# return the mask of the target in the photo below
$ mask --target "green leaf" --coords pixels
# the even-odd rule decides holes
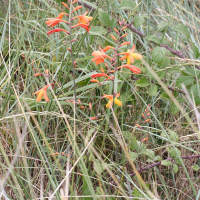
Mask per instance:
[[[121,9],[128,9],[133,10],[136,6],[136,4],[131,0],[123,0],[122,3],[121,2],[118,8]]]
[[[134,150],[138,151],[138,144],[137,143],[136,138],[134,135],[131,139],[130,143],[132,150]]]
[[[199,50],[193,43],[192,48],[192,49],[196,59],[198,59],[198,58],[200,54]]]
[[[174,25],[173,30],[180,33],[186,37],[186,39],[189,39],[190,35],[190,33],[186,25],[182,24],[179,24],[175,26]]]
[[[149,35],[144,38],[146,39],[148,39],[146,40],[151,41],[157,44],[160,44],[160,38],[158,36],[154,35]]]
[[[168,166],[172,165],[172,162],[167,160],[163,160],[162,162],[161,160],[161,165]]]
[[[177,106],[173,103],[171,103],[172,105],[171,106],[171,110],[174,115],[178,113],[180,111]]]
[[[159,23],[157,27],[159,32],[160,30],[161,32],[166,30],[168,27],[168,23],[163,21]]]
[[[161,156],[156,156],[154,159],[154,161],[160,161],[162,159]]]
[[[174,173],[177,173],[178,171],[178,165],[177,164],[173,164],[173,169]]]
[[[137,158],[139,154],[134,152],[130,152],[130,156],[133,162],[134,161],[137,159]]]
[[[145,149],[147,150],[143,151],[143,154],[148,156],[148,157],[152,158],[156,155],[154,155],[154,151],[149,149]]]
[[[113,30],[117,25],[117,20],[114,18],[112,18],[110,24],[110,26]]]
[[[136,81],[135,84],[136,86],[143,87],[149,86],[150,84],[149,80],[145,78],[143,78],[141,79]]]
[[[106,32],[108,31],[104,28],[100,26],[95,26],[91,28],[90,31],[90,35],[100,35],[108,33]]]
[[[168,131],[170,139],[173,141],[178,142],[179,140],[179,138],[177,133],[171,130]]]
[[[199,94],[200,86],[200,85],[195,85],[197,84],[193,85],[190,89],[190,92],[194,94],[194,95],[198,95]]]
[[[154,48],[154,49],[152,53],[152,57],[154,62],[159,63],[161,63],[165,57],[167,50],[165,48],[161,47],[158,47]]]
[[[105,26],[109,27],[111,23],[110,21],[110,17],[108,13],[104,12],[100,12],[99,15],[99,19],[103,24]]]
[[[97,173],[100,174],[108,167],[108,164],[99,162],[99,161],[97,158],[94,162],[94,168]]]
[[[176,86],[180,88],[181,86],[181,84],[185,84],[186,86],[193,83],[194,79],[192,76],[183,76],[179,77],[176,81]]]
[[[158,92],[158,86],[157,85],[153,85],[153,86],[150,91],[150,96],[156,96]]]
[[[166,57],[165,56],[160,64],[161,68],[165,68],[169,66],[170,64],[170,58]]]
[[[191,76],[196,77],[196,74],[198,74],[199,70],[195,69],[191,67],[186,67],[186,69],[182,72],[186,72],[185,73]]]
[[[167,100],[171,99],[170,98],[167,93],[163,92],[160,96],[160,97],[165,99]]]
[[[134,24],[135,26],[139,26],[143,24],[144,22],[144,18],[142,16],[136,15],[134,17]]]
[[[200,166],[196,164],[193,166],[192,167],[194,171],[199,171],[200,170]]]

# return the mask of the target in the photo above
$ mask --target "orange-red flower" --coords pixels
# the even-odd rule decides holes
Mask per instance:
[[[70,23],[61,19],[52,19],[50,20],[49,20],[45,22],[47,24],[47,28],[48,27],[52,26],[53,27],[59,23],[62,22],[69,24]]]
[[[100,65],[98,64],[103,63],[105,58],[108,58],[112,60],[111,56],[110,58],[102,49],[99,51],[95,51],[91,54],[95,57],[90,61],[95,62],[96,62],[96,65]]]
[[[92,79],[99,77],[105,77],[103,76],[110,78],[107,74],[103,73],[97,73],[92,75],[91,74],[91,78],[94,78]]]
[[[98,80],[94,79],[91,79],[90,82],[94,82],[100,84],[101,86],[101,84]]]
[[[62,2],[62,3],[66,8],[70,9],[67,5],[66,3]]]
[[[92,117],[89,119],[93,120],[97,120],[99,118],[97,117]]]
[[[63,19],[61,18],[65,15],[69,16],[69,14],[65,13],[60,13],[57,17],[56,19]],[[51,20],[50,18],[49,20]]]
[[[111,35],[112,39],[114,39],[117,43],[117,40],[114,35]]]
[[[72,12],[72,13],[77,10],[82,8],[82,6],[77,6]]]
[[[108,106],[110,109],[113,104],[113,95],[111,95],[103,94],[104,97],[101,98],[105,98],[109,99],[109,101],[106,105],[106,109]],[[122,106],[122,102],[118,99],[116,98],[120,96],[120,93],[119,93],[115,96],[114,101],[114,103],[120,106]]]
[[[126,55],[119,59],[122,60],[127,59],[127,64],[129,65],[134,62],[134,59],[142,59],[142,55],[141,55],[137,53],[133,53],[135,50],[135,45],[132,46],[134,47],[130,50],[129,48],[127,51],[127,52],[120,53],[120,55],[124,54]]]
[[[45,101],[49,102],[49,99],[47,95],[47,88],[51,85],[55,85],[53,84],[49,84],[47,85],[41,89],[35,92],[34,94],[38,95],[37,96],[36,102],[37,100],[37,102],[41,101],[42,97],[44,96]]]
[[[129,69],[134,73],[136,74],[141,73],[141,69],[135,66],[126,64],[127,65],[123,65],[121,66],[116,68],[116,70],[117,70],[124,67]]]
[[[71,34],[69,32],[65,30],[60,28],[56,28],[56,29],[51,30],[46,33],[49,35],[55,32],[59,32],[63,31],[67,33],[67,34]]]
[[[77,24],[71,27],[72,29],[79,26],[83,28],[89,33],[89,31],[91,28],[90,29],[88,24],[84,24],[78,23],[80,24]]]
[[[92,17],[86,16],[87,12],[83,15],[79,15],[74,17],[73,19],[79,18],[78,24],[79,23],[83,22],[81,23],[85,24],[89,24],[89,23],[92,19]]]
[[[92,110],[92,105],[90,101],[89,104],[89,110]]]
[[[110,49],[111,49],[115,48],[111,46],[107,46],[103,49],[101,49],[105,52]]]
[[[120,46],[127,45],[131,43],[129,42],[125,42],[120,45]]]

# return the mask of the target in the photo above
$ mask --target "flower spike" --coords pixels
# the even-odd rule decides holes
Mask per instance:
[[[71,27],[72,29],[79,26],[83,28],[89,33],[89,30],[92,29],[88,27],[90,26],[86,24],[77,24]]]
[[[108,108],[112,108],[111,107],[113,103],[113,95],[111,95],[103,94],[103,97],[100,98],[105,98],[109,99],[109,101],[106,105],[106,109],[108,106]],[[120,106],[122,106],[122,102],[118,99],[116,98],[120,96],[120,93],[118,93],[114,99],[114,103]]]
[[[91,54],[95,57],[90,61],[95,62],[96,62],[96,65],[100,65],[98,64],[103,63],[105,58],[108,58],[112,60],[112,58],[107,55],[103,50],[99,51],[95,51]]]
[[[73,19],[79,18],[79,20],[78,24],[82,22],[84,24],[89,24],[89,23],[92,19],[92,17],[86,16],[87,12],[83,15],[75,16]]]

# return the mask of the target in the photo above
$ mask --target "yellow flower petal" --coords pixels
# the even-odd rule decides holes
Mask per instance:
[[[114,103],[120,106],[122,106],[122,103],[119,99],[115,98],[114,101]]]

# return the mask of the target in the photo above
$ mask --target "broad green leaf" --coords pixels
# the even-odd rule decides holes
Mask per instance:
[[[161,165],[168,166],[172,165],[172,162],[171,161],[163,160],[162,162],[161,160]]]
[[[180,111],[177,106],[173,103],[171,103],[171,110],[174,115],[176,114]]]
[[[141,87],[145,87],[150,85],[150,81],[148,79],[144,78],[141,79],[136,81],[135,84],[137,86]]]
[[[130,156],[133,162],[134,161],[137,159],[137,158],[139,154],[134,152],[130,152]]]
[[[143,151],[143,154],[148,156],[148,157],[152,158],[156,155],[154,155],[154,151],[149,149],[145,149],[147,150]]]
[[[176,86],[180,88],[181,86],[181,84],[185,84],[186,86],[193,83],[194,79],[192,76],[183,76],[179,77],[176,81]]]
[[[136,6],[135,2],[134,2],[131,0],[122,0],[122,4],[121,2],[120,5],[117,7],[120,9],[128,9],[133,10]]]
[[[154,62],[158,63],[162,63],[162,62],[165,57],[167,50],[165,48],[161,47],[158,47],[154,48],[154,49],[152,53],[152,58]]]
[[[194,94],[192,95],[195,95],[196,96],[200,94],[199,90],[200,92],[200,85],[195,85],[197,84],[193,85],[190,89],[190,92]]]
[[[178,171],[178,165],[177,164],[173,164],[173,169],[174,173],[177,173]]]
[[[138,151],[138,143],[137,145],[136,137],[134,136],[132,136],[130,143],[132,150],[134,150]]]
[[[185,71],[184,69],[184,73],[185,73],[191,76],[196,77],[196,73],[197,75],[200,71],[191,67],[186,67]],[[195,73],[195,71],[196,71],[196,72]]]
[[[134,24],[135,26],[139,26],[143,24],[144,22],[144,18],[142,16],[136,15],[134,17]]]
[[[151,41],[157,44],[160,44],[160,38],[158,36],[154,35],[149,35],[144,38],[146,39],[148,39],[146,40]]]
[[[99,15],[99,19],[103,24],[105,26],[109,27],[111,24],[110,17],[108,13],[104,12],[100,12]]]
[[[167,93],[163,92],[160,96],[160,97],[165,99],[167,100],[171,99],[170,98]]]
[[[175,132],[171,130],[168,131],[170,139],[175,142],[178,142],[179,140],[178,134]]]
[[[186,37],[186,39],[189,39],[190,37],[190,33],[186,25],[182,24],[179,24],[175,26],[174,25],[173,30],[180,33]]]
[[[91,28],[90,31],[90,35],[100,35],[108,33],[107,32],[107,30],[101,26],[95,26]]]
[[[193,166],[192,167],[194,171],[199,171],[200,170],[200,166],[196,164]]]
[[[199,50],[193,43],[192,48],[193,52],[195,56],[195,59],[199,59],[198,58],[200,54]]]
[[[161,156],[156,156],[154,159],[154,161],[158,161],[162,160]]]
[[[113,30],[117,25],[117,20],[114,18],[112,18],[110,22],[110,26]]]
[[[160,67],[163,68],[165,68],[169,66],[170,64],[170,58],[166,57],[165,56],[160,64]]]
[[[161,32],[166,30],[168,27],[168,23],[163,21],[159,23],[157,27],[159,32],[160,30]]]
[[[157,85],[153,85],[150,91],[150,96],[153,96],[157,95],[158,91],[158,86]]]

